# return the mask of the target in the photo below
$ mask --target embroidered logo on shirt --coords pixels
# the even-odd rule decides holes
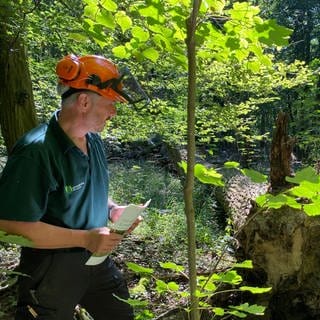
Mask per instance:
[[[84,182],[83,182],[79,183],[80,184],[74,186],[68,185],[64,186],[66,187],[64,188],[66,193],[71,193],[78,190],[82,188],[84,184]]]

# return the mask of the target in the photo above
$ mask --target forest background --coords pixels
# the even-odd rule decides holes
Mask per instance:
[[[38,123],[48,120],[52,113],[59,105],[59,98],[56,94],[56,78],[54,70],[57,61],[67,54],[101,54],[120,64],[125,64],[138,79],[151,101],[148,105],[129,107],[119,106],[117,116],[109,125],[103,135],[114,149],[146,141],[148,146],[156,144],[159,140],[172,149],[187,148],[190,131],[188,125],[189,116],[187,106],[190,100],[187,89],[190,85],[188,66],[186,20],[192,12],[192,3],[188,1],[97,1],[93,0],[49,1],[14,1],[0,0],[0,7],[0,122],[2,134],[3,155],[8,153],[19,136]],[[194,129],[194,143],[202,158],[219,169],[226,161],[237,161],[245,168],[254,168],[268,174],[271,139],[276,117],[281,110],[289,115],[289,133],[294,139],[294,164],[299,167],[314,164],[319,158],[319,124],[320,6],[319,1],[275,1],[260,0],[246,2],[214,0],[201,2],[196,36],[197,48],[197,90]],[[208,189],[204,194],[195,195],[196,215],[205,221],[202,225],[208,225],[208,219],[215,227],[213,231],[200,232],[203,238],[216,241],[217,228],[221,227],[217,217],[201,217],[199,209],[205,200],[212,208],[212,202],[207,200]],[[129,192],[131,196],[127,196],[128,190],[122,190],[114,196],[121,201],[135,202],[147,200],[149,195],[141,191]],[[153,211],[177,210],[172,205],[174,192],[166,182],[164,192],[171,202],[153,202]],[[129,163],[131,171],[146,184],[147,173],[141,173],[141,162]],[[118,167],[114,172],[121,172]]]

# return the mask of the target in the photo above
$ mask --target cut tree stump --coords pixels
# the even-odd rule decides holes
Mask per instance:
[[[237,261],[249,260],[253,262],[254,270],[246,271],[243,275],[248,285],[264,287],[272,287],[271,294],[255,295],[252,302],[265,305],[267,308],[264,316],[258,318],[262,320],[320,320],[320,252],[319,248],[320,230],[320,216],[309,217],[301,210],[285,207],[278,209],[257,208],[252,198],[250,211],[241,211],[242,205],[233,202],[244,202],[248,204],[248,197],[254,188],[260,193],[259,189],[256,184],[242,183],[237,187],[236,183],[242,179],[235,179],[227,192],[231,217],[233,221],[238,247],[236,251]],[[289,187],[284,177],[293,175],[291,168],[291,158],[293,141],[287,134],[287,124],[288,118],[285,113],[280,113],[277,120],[277,127],[274,133],[270,158],[270,181],[269,192],[275,194]]]
[[[237,252],[238,260],[251,259],[255,268],[252,273],[247,274],[248,281],[260,286],[272,286],[272,291],[270,295],[259,296],[260,302],[268,307],[265,317],[260,319],[277,320],[320,320],[320,275],[319,271],[320,261],[319,243],[320,235],[320,217],[309,217],[302,211],[286,207],[279,209],[267,210],[257,213],[251,212],[247,223],[238,234],[237,239],[240,245]]]
[[[288,136],[288,115],[282,111],[278,115],[276,122],[276,128],[273,134],[273,138],[272,143],[270,157],[270,193],[276,193],[284,189],[288,188],[289,185],[285,178],[293,174],[291,167],[292,157],[292,152],[294,140]]]

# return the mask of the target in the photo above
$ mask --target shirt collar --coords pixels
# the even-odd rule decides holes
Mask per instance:
[[[58,118],[59,110],[57,110],[53,115],[50,120],[49,122],[49,126],[54,133],[57,139],[58,143],[61,147],[62,151],[65,153],[69,151],[71,149],[75,147],[76,147],[74,143],[72,141],[66,134],[61,127],[58,122]]]

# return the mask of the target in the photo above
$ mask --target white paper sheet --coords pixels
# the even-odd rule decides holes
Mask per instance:
[[[126,207],[125,208],[119,219],[113,224],[109,227],[113,230],[121,232],[128,230],[131,226],[142,213],[148,206],[150,203],[151,199],[144,204],[145,205],[140,205],[130,204]],[[101,263],[107,258],[108,254],[104,255],[100,256],[102,255],[93,254],[88,260],[85,265],[97,265]]]

